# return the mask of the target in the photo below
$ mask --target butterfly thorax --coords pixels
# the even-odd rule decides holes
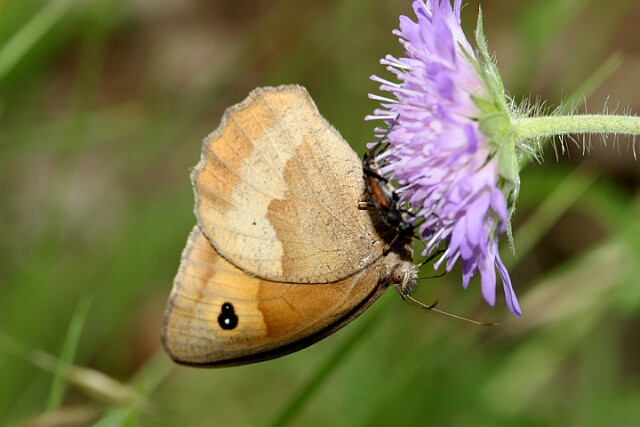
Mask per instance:
[[[380,170],[376,157],[376,152],[383,143],[382,141],[365,153],[363,160],[363,173],[365,184],[371,203],[379,213],[384,223],[398,231],[400,235],[404,236],[413,234],[414,226],[408,210],[403,208],[399,196],[394,187],[387,177],[383,176]]]

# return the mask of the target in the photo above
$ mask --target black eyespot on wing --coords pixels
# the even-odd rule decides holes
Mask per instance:
[[[235,313],[233,305],[229,302],[225,302],[222,306],[220,315],[218,317],[218,322],[221,328],[225,330],[231,330],[235,328],[238,324],[238,318]]]

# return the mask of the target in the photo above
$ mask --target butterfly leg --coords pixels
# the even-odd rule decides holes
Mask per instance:
[[[359,201],[358,204],[358,208],[359,210],[363,210],[374,209],[375,207],[376,206],[372,203],[367,201]]]
[[[366,175],[379,180],[385,183],[389,183],[389,179],[385,177],[378,173],[377,168],[370,165],[366,159],[365,158],[365,162],[363,164],[363,171]]]

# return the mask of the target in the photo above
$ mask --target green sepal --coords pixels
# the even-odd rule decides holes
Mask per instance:
[[[482,11],[480,7],[475,32],[476,43],[479,53],[479,57],[476,63],[476,67],[483,79],[490,96],[498,105],[499,110],[508,111],[508,105],[506,93],[503,83],[496,65],[489,52],[488,45],[483,29],[482,16]]]

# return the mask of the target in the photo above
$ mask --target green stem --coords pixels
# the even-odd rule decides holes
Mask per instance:
[[[640,135],[640,117],[632,116],[600,115],[569,115],[565,116],[530,117],[515,119],[516,133],[516,140],[529,139],[559,135],[572,134],[592,134],[596,133],[603,134],[617,134]]]

